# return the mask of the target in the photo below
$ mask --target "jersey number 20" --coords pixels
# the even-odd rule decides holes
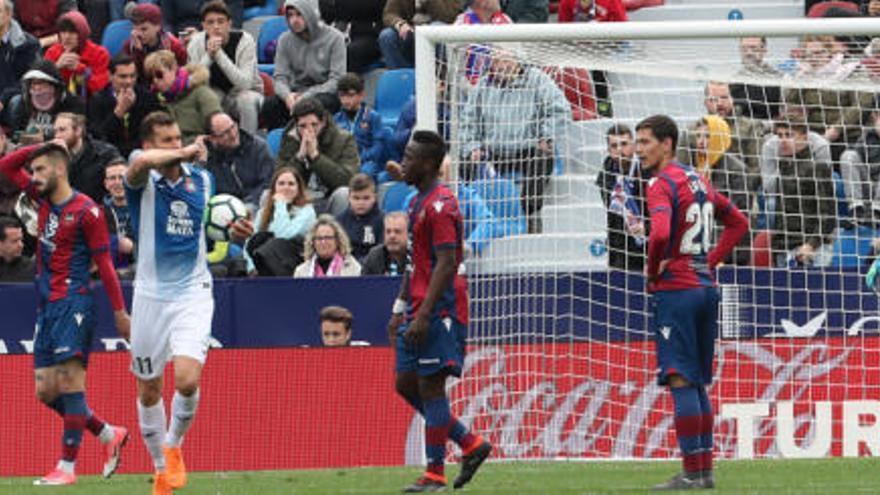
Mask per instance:
[[[709,202],[703,203],[694,203],[687,209],[685,221],[690,225],[682,237],[680,248],[681,254],[695,255],[706,254],[712,249],[712,242],[711,238],[714,232],[714,208],[713,203]],[[694,242],[698,235],[700,238],[700,242]]]

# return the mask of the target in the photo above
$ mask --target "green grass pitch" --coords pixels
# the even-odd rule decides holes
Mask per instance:
[[[651,485],[663,481],[680,468],[676,462],[563,462],[505,463],[486,464],[472,483],[459,492],[464,494],[551,494],[648,493]],[[717,489],[701,493],[747,494],[880,494],[880,460],[873,458],[848,459],[732,461],[718,463],[716,469]],[[189,485],[174,493],[182,495],[277,494],[393,494],[415,479],[421,471],[416,467],[403,468],[370,468],[327,470],[212,473],[191,473]],[[32,478],[0,478],[0,494],[97,495],[106,494],[131,495],[150,493],[149,475],[119,475],[108,481],[92,476],[81,477],[75,487],[31,487]],[[455,465],[447,467],[450,480],[458,473]]]

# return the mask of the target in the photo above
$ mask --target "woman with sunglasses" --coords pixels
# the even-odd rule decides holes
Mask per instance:
[[[176,121],[181,131],[184,144],[192,143],[195,138],[203,133],[206,119],[211,113],[222,111],[219,99],[209,86],[210,72],[206,67],[198,64],[189,64],[184,67],[179,67],[175,56],[170,50],[159,50],[148,55],[144,63],[144,69],[151,85],[151,89],[156,95],[160,102]]]

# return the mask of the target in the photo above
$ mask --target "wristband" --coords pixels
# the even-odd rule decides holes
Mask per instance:
[[[405,313],[407,305],[406,301],[402,299],[398,298],[394,301],[392,308],[392,315],[401,315]]]

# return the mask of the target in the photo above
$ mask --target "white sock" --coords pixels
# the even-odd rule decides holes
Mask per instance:
[[[156,471],[165,471],[165,459],[163,451],[163,442],[165,434],[166,415],[162,398],[154,406],[146,407],[137,400],[137,405],[140,429],[143,440],[153,460]]]
[[[75,471],[75,461],[68,461],[60,460],[56,468],[65,472],[72,475]]]
[[[115,437],[115,428],[108,423],[105,424],[98,436],[99,441],[103,444],[106,444],[112,441]]]
[[[166,447],[179,447],[183,440],[184,435],[190,427],[194,418],[196,410],[198,406],[200,397],[200,392],[198,389],[195,393],[188,397],[183,395],[176,391],[173,398],[171,413],[171,422],[165,440]]]

